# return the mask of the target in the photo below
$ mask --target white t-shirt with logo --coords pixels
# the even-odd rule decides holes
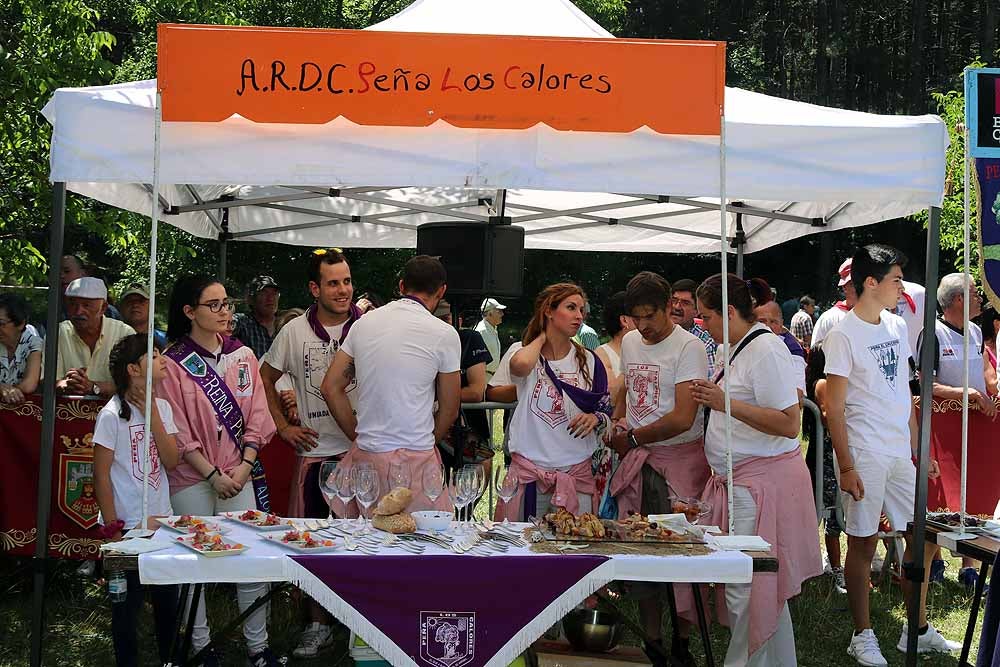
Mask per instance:
[[[964,386],[963,342],[964,336],[961,331],[938,319],[935,324],[935,334],[937,339],[936,382],[947,386],[960,388]],[[976,323],[970,322],[969,335],[969,387],[987,395],[983,361],[983,336],[981,328]]]
[[[389,452],[398,449],[429,450],[435,447],[433,406],[435,399],[436,380],[439,373],[460,372],[461,343],[457,331],[446,323],[434,317],[423,305],[410,299],[400,299],[368,313],[352,326],[342,348],[354,361],[358,386],[356,390],[358,447],[368,452]]]
[[[509,425],[509,448],[511,453],[518,453],[539,466],[551,469],[571,466],[590,458],[600,442],[596,432],[582,438],[574,438],[568,429],[569,422],[582,411],[552,383],[540,360],[526,377],[510,376],[507,384],[513,383],[517,389],[518,402]],[[571,346],[570,353],[561,359],[548,362],[558,379],[575,386],[589,388],[577,362],[575,346]],[[588,374],[593,378],[595,356],[586,351]],[[523,346],[519,343],[511,345],[511,355]],[[494,380],[504,366],[502,363]]]
[[[142,521],[142,484],[144,469],[142,458],[142,443],[144,436],[145,420],[140,409],[131,403],[131,419],[126,423],[119,415],[122,400],[116,395],[102,408],[97,417],[93,437],[93,444],[112,450],[114,457],[110,473],[117,518],[124,522],[126,529],[134,527]],[[172,514],[167,476],[162,469],[157,447],[154,439],[149,446],[148,510],[149,516],[168,516]],[[157,405],[164,429],[169,434],[176,434],[178,430],[173,420],[171,406],[166,400],[157,398]]]
[[[728,386],[732,400],[742,401],[760,407],[783,410],[798,404],[797,383],[797,369],[784,342],[763,325],[758,323],[751,327],[747,334],[764,328],[768,333],[755,337],[735,358],[719,384],[723,387]],[[772,457],[800,448],[798,439],[765,434],[733,417],[731,429],[733,465],[752,457]],[[726,470],[726,416],[724,411],[712,411],[705,437],[705,452],[710,465],[717,474],[724,474]],[[732,346],[733,352],[738,348],[738,343]]]
[[[882,311],[878,325],[863,321],[852,311],[827,337],[824,347],[826,359],[825,371],[827,375],[836,375],[848,378],[845,405],[846,426],[849,447],[876,452],[891,457],[911,457],[909,421],[912,409],[912,400],[909,385],[909,359],[911,355],[905,322],[899,317],[887,311]]]
[[[708,371],[708,360],[705,347],[701,340],[679,326],[674,326],[672,332],[657,344],[647,344],[638,331],[631,331],[623,337],[621,352],[621,367],[626,376],[625,384],[627,390],[626,417],[629,427],[636,428],[651,424],[675,409],[675,385],[697,379],[704,379]],[[691,427],[684,432],[666,440],[649,444],[654,446],[682,444],[700,438],[703,429],[702,420],[696,417]]]
[[[321,392],[323,379],[338,349],[344,323],[324,328],[331,338],[329,343],[324,342],[315,334],[305,313],[287,323],[279,332],[268,351],[260,360],[276,370],[287,374],[292,381],[301,423],[319,434],[317,447],[302,455],[310,457],[326,457],[344,453],[350,448],[351,442],[336,423]],[[347,387],[347,395],[352,407],[356,409],[356,379]]]

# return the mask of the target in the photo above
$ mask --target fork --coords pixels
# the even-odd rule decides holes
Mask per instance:
[[[382,546],[393,548],[398,548],[413,554],[422,554],[425,550],[423,546],[418,544],[408,543],[403,540],[400,540],[397,535],[389,534],[381,542]]]

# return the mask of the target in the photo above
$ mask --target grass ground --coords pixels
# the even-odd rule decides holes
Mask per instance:
[[[94,578],[86,579],[76,574],[76,562],[62,560],[54,565],[47,595],[47,632],[44,643],[45,664],[70,667],[115,664],[110,633],[110,606],[105,589]],[[852,628],[845,596],[834,591],[830,577],[820,577],[806,583],[802,594],[790,603],[800,663],[803,667],[839,667],[852,664],[845,652]],[[31,588],[29,560],[0,557],[0,667],[20,667],[28,664]],[[958,641],[963,639],[972,596],[954,580],[960,560],[950,559],[945,583],[931,586],[927,607],[931,622],[949,638]],[[871,604],[874,627],[890,665],[904,665],[903,656],[895,649],[906,614],[900,587],[886,583],[872,591]],[[280,594],[271,605],[269,628],[272,648],[281,656],[292,653],[301,625],[296,606],[289,594]],[[236,616],[235,593],[231,585],[217,585],[208,588],[209,618],[216,624]],[[226,666],[244,665],[241,632],[237,630],[224,637],[216,637],[224,653]],[[334,650],[313,661],[290,661],[290,664],[349,666],[345,638]],[[143,664],[152,665],[156,662],[151,627],[151,611],[143,610]],[[727,644],[728,632],[717,625],[712,632],[713,650],[720,665]],[[927,658],[922,664],[930,666],[958,666],[958,655]],[[692,652],[700,658],[703,654],[700,641],[692,641]],[[623,606],[627,614],[636,617],[636,607],[626,601]],[[638,644],[636,637],[626,634],[624,643]],[[486,516],[485,502],[477,510],[477,516]],[[979,627],[973,646],[978,645]]]

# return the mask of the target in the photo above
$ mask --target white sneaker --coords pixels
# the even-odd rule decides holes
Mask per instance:
[[[871,566],[871,570],[872,574],[880,574],[882,571],[885,563],[884,559],[880,556],[876,555],[873,559]]]
[[[878,640],[871,628],[863,630],[860,634],[853,635],[847,651],[848,655],[856,660],[858,664],[868,667],[888,667],[888,663],[882,654],[879,645]]]
[[[962,644],[947,639],[929,623],[927,632],[923,635],[918,636],[917,647],[918,654],[931,653],[949,653],[957,651],[962,648]],[[906,652],[908,636],[908,627],[904,626],[900,639],[897,645],[897,649],[904,653]]]
[[[823,573],[826,574],[830,574],[832,570],[830,561],[828,555],[824,554],[823,561],[824,566]]]
[[[333,641],[333,633],[331,627],[318,622],[314,622],[309,624],[303,632],[300,638],[299,645],[294,649],[293,654],[295,658],[311,658],[315,657],[324,650],[330,647]]]
[[[831,574],[834,579],[834,589],[840,594],[847,594],[844,570],[841,566],[835,568],[831,568]]]

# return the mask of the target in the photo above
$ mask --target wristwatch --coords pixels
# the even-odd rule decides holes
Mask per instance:
[[[640,446],[634,434],[634,429],[629,429],[627,432],[627,440],[629,444],[630,449],[638,448]]]
[[[100,388],[98,384],[94,383],[92,387],[91,392],[94,396],[100,396],[101,392]]]

